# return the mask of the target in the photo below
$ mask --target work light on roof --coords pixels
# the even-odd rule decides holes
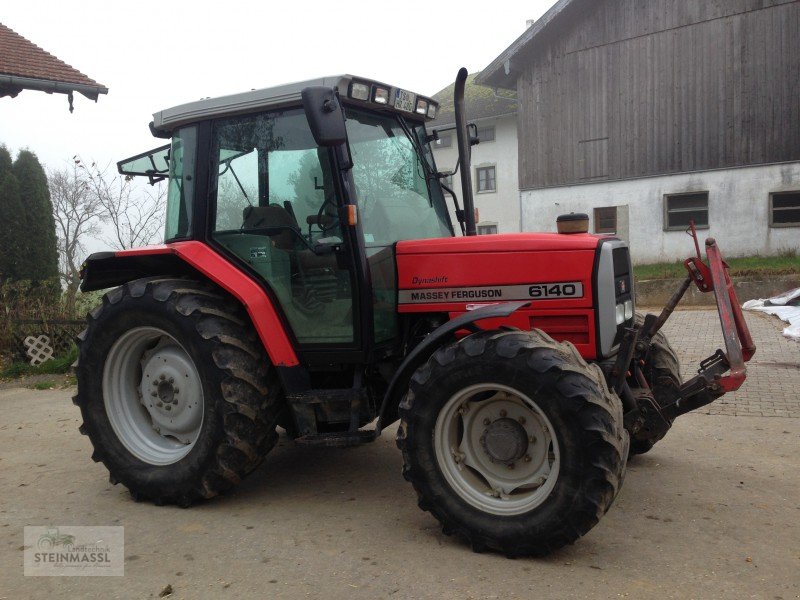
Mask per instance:
[[[357,100],[366,101],[370,100],[370,85],[363,83],[353,82],[350,87],[350,97]]]
[[[436,117],[437,108],[436,104],[431,103],[428,107],[427,116],[428,118],[433,119]]]
[[[416,105],[416,113],[423,115],[423,116],[427,114],[429,104],[427,100],[422,99],[418,99]]]
[[[379,87],[375,87],[374,92],[373,101],[380,104],[388,104],[389,98],[389,89]]]

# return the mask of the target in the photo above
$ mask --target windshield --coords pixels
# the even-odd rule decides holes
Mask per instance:
[[[397,116],[373,114],[353,109],[347,109],[347,130],[353,162],[353,172],[361,219],[367,248],[380,248],[401,240],[443,237],[451,237],[453,233],[442,192],[437,179],[432,176],[434,169],[430,150],[424,147],[424,126],[403,124]]]

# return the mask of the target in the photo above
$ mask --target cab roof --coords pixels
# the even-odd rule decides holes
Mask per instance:
[[[170,131],[179,126],[212,118],[253,112],[300,103],[302,89],[313,86],[322,86],[337,89],[344,102],[362,105],[366,103],[347,97],[352,81],[363,82],[389,89],[391,99],[399,88],[370,79],[347,74],[323,77],[292,83],[213,98],[207,98],[162,110],[153,114],[153,129],[160,131]],[[393,106],[382,106],[369,102],[372,108],[393,110]],[[405,113],[408,118],[423,119],[420,115]]]

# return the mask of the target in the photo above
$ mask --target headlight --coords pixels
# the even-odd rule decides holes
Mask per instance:
[[[625,322],[626,318],[625,317],[625,306],[622,304],[617,304],[615,308],[616,320],[616,325],[620,325]]]
[[[389,90],[385,88],[375,87],[374,92],[373,101],[380,104],[388,104],[389,96]]]
[[[630,320],[633,316],[634,312],[633,301],[628,299],[624,304],[624,317],[626,321]]]
[[[423,115],[426,115],[428,110],[428,102],[422,99],[418,99],[416,106],[416,113]]]
[[[362,83],[353,82],[350,87],[350,97],[357,100],[365,101],[369,101],[370,91],[370,86],[366,84]]]

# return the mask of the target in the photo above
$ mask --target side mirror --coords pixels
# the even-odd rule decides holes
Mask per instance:
[[[347,141],[344,113],[338,96],[333,89],[321,86],[312,86],[302,90],[301,94],[304,110],[313,136],[318,146],[339,146]]]

